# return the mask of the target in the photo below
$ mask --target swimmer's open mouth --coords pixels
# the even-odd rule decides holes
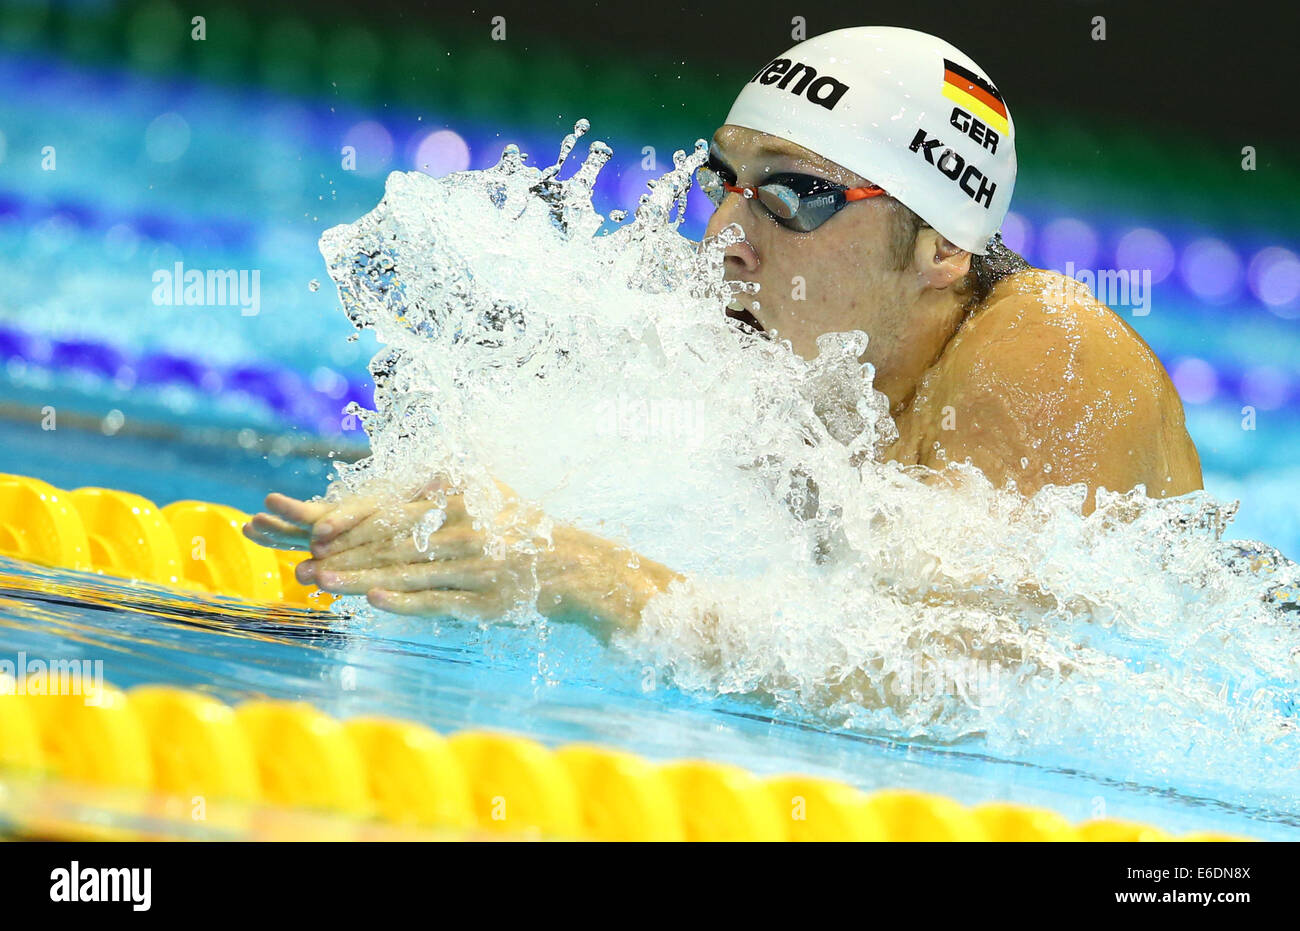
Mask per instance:
[[[730,318],[758,333],[765,334],[765,330],[761,323],[747,310],[728,307],[725,314]]]

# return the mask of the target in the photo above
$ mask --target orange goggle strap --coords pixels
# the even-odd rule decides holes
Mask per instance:
[[[869,186],[846,189],[843,192],[847,201],[852,202],[886,194],[883,188],[873,185]],[[719,176],[718,181],[727,192],[741,194],[749,199],[757,196],[757,186],[737,186],[728,183]]]

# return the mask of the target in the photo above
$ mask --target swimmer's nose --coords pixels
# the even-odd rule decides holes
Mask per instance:
[[[759,257],[750,243],[745,240],[728,246],[724,251],[725,263],[729,271],[742,272],[748,274],[752,274],[758,271],[760,264]]]
[[[712,215],[705,231],[706,238],[716,236],[727,226],[734,223],[740,223],[746,214],[745,199],[738,195],[732,195],[725,198],[723,202]],[[727,272],[734,274],[752,274],[758,271],[760,261],[757,252],[748,241],[728,245],[724,252],[726,268]]]

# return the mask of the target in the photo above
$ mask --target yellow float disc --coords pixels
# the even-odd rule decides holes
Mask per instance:
[[[593,746],[571,745],[558,750],[555,755],[567,771],[576,789],[581,809],[585,838],[602,841],[680,841],[686,838],[673,789],[657,768],[634,755]]]
[[[796,841],[876,841],[884,839],[884,828],[866,804],[866,796],[850,786],[809,776],[791,775],[771,778],[766,783],[779,811],[788,819],[787,829],[790,839]]]
[[[0,674],[0,768],[30,772],[38,772],[43,768],[44,762],[38,728],[23,697],[16,694],[16,681],[11,677]]]
[[[90,546],[81,517],[67,493],[39,480],[22,476],[0,475],[0,541],[5,554],[50,566],[87,571],[92,569]]]
[[[281,587],[285,603],[321,610],[327,609],[336,597],[313,586],[305,586],[297,581],[295,571],[298,564],[311,557],[309,553],[291,550],[274,550],[279,570]]]
[[[481,829],[518,836],[540,835],[555,838],[577,838],[582,824],[577,794],[567,771],[545,747],[533,740],[496,733],[468,731],[453,735],[447,742],[460,762],[469,783],[474,814]]]
[[[340,723],[303,702],[252,701],[235,708],[236,717],[249,742],[257,766],[262,799],[275,804],[364,814],[370,806],[365,769],[355,745]]]
[[[368,776],[369,793],[379,814],[389,821],[462,829],[475,825],[468,784],[458,759],[444,739],[430,729],[416,724],[376,718],[359,718],[345,722],[344,728],[358,749]]]
[[[254,801],[259,798],[257,767],[247,738],[232,709],[220,701],[202,694],[164,686],[145,686],[130,690],[128,700],[146,729],[151,747],[156,789],[188,798],[199,796],[215,800]]]
[[[1174,839],[1161,830],[1142,824],[1115,819],[1098,819],[1081,824],[1078,829],[1081,840],[1107,842],[1168,841]]]
[[[980,841],[988,839],[986,832],[970,811],[954,801],[943,797],[916,792],[897,790],[885,790],[869,795],[867,806],[879,819],[889,841]]]
[[[788,837],[783,815],[766,786],[750,773],[735,766],[704,761],[684,761],[664,765],[661,771],[672,787],[682,814],[686,839],[693,841],[780,841]]]
[[[80,514],[90,540],[92,556],[96,569],[109,574],[167,585],[177,585],[183,576],[175,536],[169,523],[154,503],[139,495],[103,488],[85,487],[68,494]]]
[[[283,599],[278,558],[274,551],[257,545],[243,536],[242,528],[249,517],[234,508],[216,504],[193,501],[179,501],[165,506],[162,511],[173,531],[185,577],[219,594],[238,596],[257,601],[278,602]]]
[[[1039,841],[1076,841],[1080,839],[1079,832],[1066,820],[1054,812],[1039,808],[1002,803],[986,803],[973,808],[972,813],[981,824],[992,841],[1026,842]]]
[[[145,729],[123,693],[110,685],[99,689],[82,683],[81,694],[47,694],[47,681],[42,677],[29,677],[25,687],[28,693],[25,700],[39,731],[42,750],[51,771],[64,779],[101,785],[147,790],[152,784],[152,758]],[[48,683],[59,687],[59,683],[51,678]]]

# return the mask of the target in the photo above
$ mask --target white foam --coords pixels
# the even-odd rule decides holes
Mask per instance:
[[[600,533],[686,574],[692,580],[651,603],[639,630],[619,638],[618,647],[659,667],[681,686],[713,693],[754,694],[786,711],[873,732],[951,740],[979,736],[1000,754],[1073,760],[1128,777],[1235,786],[1253,797],[1300,799],[1293,698],[1298,676],[1295,615],[1271,606],[1270,590],[1297,586],[1296,567],[1259,544],[1235,545],[1219,539],[1233,512],[1203,493],[1164,501],[1100,492],[1096,512],[1081,516],[1082,488],[1047,488],[1029,500],[991,485],[969,466],[949,467],[964,479],[953,489],[877,458],[894,432],[868,366],[857,364],[867,336],[858,333],[824,336],[817,362],[804,362],[781,343],[740,331],[722,312],[732,292],[722,280],[721,244],[700,250],[677,233],[684,193],[705,151],[681,154],[626,225],[604,236],[589,190],[609,151],[599,143],[570,180],[525,166],[512,148],[494,169],[439,178],[394,172],[379,207],[355,223],[326,231],[320,245],[351,321],[373,330],[384,348],[373,360],[377,411],[363,414],[374,455],[341,471],[332,496],[372,486],[413,488],[440,470],[466,485],[470,511],[485,518],[501,505],[490,475],[537,503],[550,518]]]

